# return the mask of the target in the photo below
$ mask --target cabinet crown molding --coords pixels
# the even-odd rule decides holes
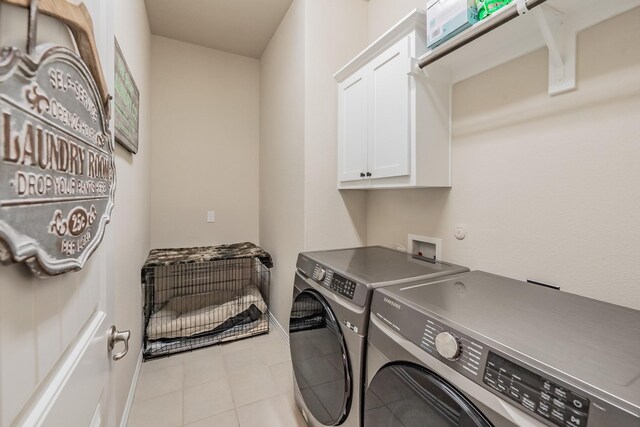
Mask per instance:
[[[334,74],[334,78],[339,82],[343,81],[348,77],[387,49],[399,40],[415,31],[426,32],[426,11],[421,9],[415,9],[381,36]]]

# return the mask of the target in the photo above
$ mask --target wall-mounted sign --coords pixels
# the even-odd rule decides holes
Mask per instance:
[[[117,41],[115,41],[115,90],[114,103],[115,119],[114,123],[115,127],[115,140],[134,154],[138,152],[139,128],[139,91],[122,53]]]
[[[115,191],[114,147],[98,87],[86,66],[77,55],[63,47],[48,47],[30,56],[14,48],[5,49],[0,54],[0,261],[26,262],[37,274],[53,275],[82,268],[101,241],[112,210]]]

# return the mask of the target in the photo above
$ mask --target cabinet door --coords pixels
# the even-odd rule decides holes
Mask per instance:
[[[410,145],[411,141],[410,120],[410,82],[411,60],[409,54],[409,38],[404,38],[373,60],[368,67],[369,71],[370,114],[369,119],[371,132],[368,156],[369,171],[373,178],[379,178],[410,175]]]
[[[363,180],[362,176],[367,170],[367,136],[368,132],[367,125],[367,77],[365,67],[339,85],[339,121],[338,126],[339,130],[338,177],[339,181]]]

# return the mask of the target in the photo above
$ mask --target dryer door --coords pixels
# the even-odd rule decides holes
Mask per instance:
[[[467,398],[442,378],[430,371],[417,365],[402,362],[388,364],[379,370],[372,380],[367,390],[365,398],[365,427],[416,427],[420,426],[443,427],[491,427],[492,425]]]
[[[337,425],[343,422],[348,414],[351,402],[351,369],[343,335],[338,322],[330,307],[324,297],[314,290],[305,290],[296,296],[293,303],[289,328],[291,356],[295,379],[306,406],[316,420],[325,425]]]

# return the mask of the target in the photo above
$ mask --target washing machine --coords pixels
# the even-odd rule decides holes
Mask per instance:
[[[364,360],[370,301],[374,288],[420,279],[424,280],[469,271],[464,267],[408,255],[391,249],[376,246],[358,248],[301,253],[298,258],[289,328],[291,356],[294,374],[296,403],[310,426],[360,426],[362,417],[361,393],[364,377]]]
[[[630,309],[482,272],[471,272],[426,282],[398,285],[376,290],[372,300],[367,359],[364,423],[365,427],[453,426],[476,427],[498,426],[601,427],[640,427],[640,312]]]

